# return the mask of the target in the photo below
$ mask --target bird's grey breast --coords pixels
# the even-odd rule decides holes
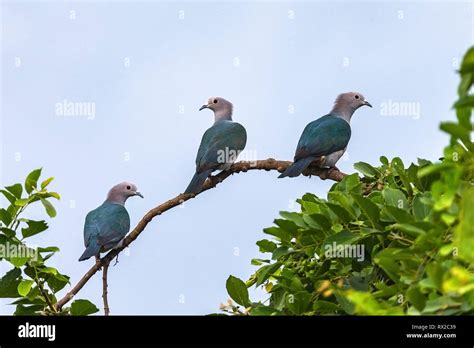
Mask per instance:
[[[324,156],[324,160],[323,165],[329,167],[334,167],[338,160],[343,156],[345,152],[347,147],[344,148],[344,149],[334,152],[326,156]]]

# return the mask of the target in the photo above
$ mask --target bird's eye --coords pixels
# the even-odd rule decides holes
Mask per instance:
[[[359,99],[360,98],[359,95],[355,95],[355,99]]]
[[[215,103],[218,103],[218,100],[216,99],[215,98],[213,102]]]
[[[130,190],[131,188],[132,187],[128,185],[126,188],[128,189],[126,190]]]

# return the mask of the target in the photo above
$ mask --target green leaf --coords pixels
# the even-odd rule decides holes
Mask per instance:
[[[350,175],[346,175],[342,180],[342,181],[338,183],[334,186],[334,190],[347,193],[352,192],[357,193],[361,193],[362,187],[359,176],[355,173]]]
[[[378,227],[378,222],[380,213],[379,209],[375,203],[374,203],[369,199],[362,196],[358,194],[352,194],[352,196],[358,205],[367,217],[374,228]]]
[[[55,293],[59,291],[64,288],[68,283],[69,285],[69,277],[61,274],[59,272],[55,274],[51,274],[46,280],[51,290]]]
[[[403,209],[408,210],[409,208],[408,202],[405,195],[401,190],[395,189],[388,187],[387,187],[383,189],[382,193],[386,204],[390,206],[396,207],[400,209]]]
[[[404,186],[408,194],[411,195],[412,193],[412,187],[406,171],[402,160],[398,157],[396,157],[392,159],[392,165],[395,170],[396,174],[398,175]]]
[[[16,234],[14,230],[8,228],[2,227],[1,226],[0,230],[3,234],[9,237],[12,237],[16,235],[14,234]]]
[[[252,258],[254,259],[251,259],[251,264],[255,266],[259,266],[263,264],[264,263],[268,263],[271,261],[269,260],[256,258]]]
[[[60,251],[59,247],[53,246],[49,246],[51,247],[47,247],[43,248],[44,247],[39,247],[37,248],[38,252],[58,252]]]
[[[455,138],[461,139],[462,141],[466,143],[470,143],[470,136],[472,129],[468,129],[462,126],[457,123],[451,122],[442,122],[439,128],[449,134]]]
[[[2,190],[4,189],[0,190],[0,191],[11,204],[15,204],[15,202],[17,199],[13,194],[6,190]]]
[[[460,70],[461,75],[472,73],[474,72],[474,47],[470,47],[464,56],[463,59]]]
[[[426,233],[426,231],[422,228],[418,227],[414,224],[402,223],[397,223],[393,225],[392,226],[392,227],[399,230],[412,237],[417,237]]]
[[[385,220],[386,221],[395,221],[403,224],[410,223],[414,221],[413,216],[410,214],[405,210],[401,209],[391,206],[385,206],[382,211],[382,215],[381,219]],[[388,220],[385,219],[388,217]]]
[[[272,307],[263,305],[259,305],[252,309],[251,313],[251,316],[268,316],[277,315],[281,312],[276,309]]]
[[[41,168],[39,169],[33,170],[27,177],[25,181],[25,189],[28,194],[30,194],[35,188],[36,190],[38,180],[41,175],[42,170]]]
[[[291,212],[281,211],[280,214],[282,217],[288,220],[293,222],[299,227],[306,228],[307,226],[303,219],[302,214],[300,213],[295,212]]]
[[[60,200],[60,196],[58,193],[54,192],[46,192],[40,191],[42,192],[37,192],[32,195],[35,201],[36,200],[43,198],[44,199],[51,198],[51,197],[56,199],[59,200]]]
[[[48,227],[47,223],[45,221],[41,221],[27,220],[26,222],[28,226],[27,228],[22,228],[22,234],[24,238],[30,237],[41,232],[45,231]]]
[[[7,259],[10,263],[16,267],[21,267],[25,265],[30,259],[30,257],[11,257]]]
[[[429,314],[434,313],[442,315],[442,311],[454,306],[459,306],[462,304],[446,296],[440,296],[433,299],[428,300],[422,313],[423,314]]]
[[[343,310],[348,314],[352,315],[354,312],[355,307],[353,303],[345,296],[343,296],[336,292],[334,295],[335,295],[337,301]]]
[[[369,164],[364,162],[358,162],[354,164],[354,168],[363,174],[364,176],[369,177],[376,177],[380,175],[380,172],[375,168]]]
[[[418,170],[418,178],[423,178],[429,175],[437,174],[438,173],[449,169],[453,167],[453,164],[450,162],[440,162],[442,163],[437,163],[429,165],[423,167]]]
[[[286,255],[292,252],[294,252],[286,246],[280,246],[273,251],[272,255],[272,259],[275,260],[276,260],[282,256]]]
[[[294,221],[285,219],[275,219],[274,222],[275,224],[285,231],[288,232],[289,236],[293,237],[296,233],[298,229],[298,226]]]
[[[88,300],[82,299],[78,299],[71,303],[71,315],[78,316],[85,316],[98,312],[99,310],[93,303]]]
[[[39,311],[40,312],[43,311],[45,306],[43,305],[38,304],[27,306],[20,304],[19,305],[18,304],[14,313],[15,316],[27,316],[40,315]]]
[[[379,265],[387,274],[393,281],[398,282],[400,279],[400,266],[398,262],[400,260],[410,260],[414,259],[413,254],[410,250],[406,249],[390,248],[386,248],[375,254],[374,259],[375,263]]]
[[[321,214],[313,214],[309,215],[305,215],[306,220],[308,224],[312,223],[316,224],[315,228],[319,228],[323,230],[329,230],[331,227],[331,222],[325,215]]]
[[[226,288],[228,293],[233,300],[237,303],[245,307],[249,307],[251,305],[250,301],[247,287],[243,281],[231,275],[226,282]]]
[[[22,280],[19,284],[17,289],[19,294],[24,297],[25,296],[27,296],[30,291],[32,286],[35,283],[31,280]]]
[[[362,315],[399,315],[403,314],[403,309],[398,306],[396,307],[390,307],[386,305],[385,306],[378,303],[376,299],[369,293],[351,290],[347,293],[347,297],[355,306],[355,313]]]
[[[15,206],[22,207],[27,205],[27,204],[31,202],[32,201],[28,198],[24,199],[18,199],[14,202]]]
[[[11,193],[17,198],[21,198],[23,190],[22,185],[18,183],[11,186],[6,186],[5,189],[9,191]]]
[[[260,268],[256,273],[257,273],[257,280],[255,285],[258,287],[262,284],[280,268],[281,264],[280,262],[276,262],[276,263],[268,265],[265,266]]]
[[[467,96],[460,99],[454,104],[454,108],[458,109],[461,108],[474,108],[474,96]]]
[[[408,288],[406,295],[407,295],[407,297],[408,301],[413,304],[413,305],[418,311],[422,311],[424,308],[426,303],[426,299],[424,295],[422,293],[417,285],[413,285]]]
[[[267,252],[273,252],[277,247],[275,243],[265,239],[261,240],[256,242],[256,243],[259,247],[260,252],[264,253]]]
[[[346,230],[333,234],[326,238],[323,243],[323,247],[325,251],[327,251],[335,245],[350,244],[354,242],[358,239],[358,235],[353,233]]]
[[[52,267],[45,267],[38,270],[40,271],[38,272],[42,273],[56,275],[58,274],[58,270],[56,268]]]
[[[267,234],[272,235],[278,238],[282,241],[284,241],[289,242],[291,239],[292,238],[290,234],[283,229],[278,227],[272,227],[262,230]]]
[[[9,226],[12,221],[12,217],[10,213],[6,210],[2,208],[0,208],[0,221],[4,223],[5,226]]]
[[[326,205],[341,221],[345,223],[349,223],[352,219],[352,217],[350,213],[344,208],[338,204],[331,203],[327,202]]]
[[[416,220],[423,220],[428,217],[431,213],[432,209],[430,205],[426,204],[427,201],[431,199],[431,194],[428,192],[423,192],[425,193],[418,194],[414,197],[413,202],[412,209],[413,207],[413,216],[414,214]]]
[[[352,198],[346,193],[341,192],[337,191],[333,191],[328,193],[328,200],[333,203],[339,205],[345,209],[350,215],[350,219],[356,219],[360,216],[360,211],[354,203]]]
[[[52,218],[54,218],[56,215],[56,211],[54,207],[48,200],[41,198],[41,201],[48,215]]]
[[[455,230],[454,241],[455,246],[459,249],[459,256],[469,262],[474,262],[474,192],[474,188],[469,188],[471,189],[466,190],[462,198],[460,217],[459,215],[460,222]]]
[[[300,291],[293,294],[289,294],[286,296],[285,303],[287,307],[293,314],[300,315],[307,311],[308,308],[310,303],[311,295],[311,294],[306,291]]]
[[[386,156],[380,156],[380,158],[379,159],[382,164],[387,166],[389,165],[389,161]]]
[[[6,273],[0,280],[0,298],[12,298],[21,297],[18,293],[18,285],[20,284],[21,272],[20,268],[14,268]]]
[[[54,179],[54,177],[50,177],[48,178],[41,183],[41,189],[44,190]]]

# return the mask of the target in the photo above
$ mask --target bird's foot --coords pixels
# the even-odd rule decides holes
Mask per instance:
[[[112,266],[116,266],[119,262],[119,254],[117,254],[114,265]]]

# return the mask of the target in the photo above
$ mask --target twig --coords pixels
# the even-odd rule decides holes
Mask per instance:
[[[35,266],[33,266],[33,269],[35,273],[35,277],[34,280],[37,285],[39,290],[43,296],[48,306],[54,314],[55,313],[57,312],[57,308],[51,301],[41,282],[41,281],[38,276],[37,270]]]
[[[148,224],[155,217],[177,206],[190,199],[196,196],[192,194],[181,194],[171,199],[152,209],[144,215],[137,225],[124,239],[121,247],[114,249],[109,252],[98,262],[91,267],[71,290],[62,298],[57,302],[55,306],[59,310],[75,296],[95,273],[103,266],[107,264],[125,248],[129,245],[141,234]],[[246,172],[249,170],[262,170],[269,171],[273,170],[282,172],[289,167],[292,163],[291,161],[281,161],[270,158],[266,160],[248,161],[243,161],[233,164],[229,169],[209,178],[205,183],[200,194],[212,188],[232,175],[237,173]],[[308,176],[315,175],[324,180],[328,179],[339,182],[343,179],[346,174],[334,169],[321,168],[313,166],[309,166],[301,175]],[[284,180],[292,180],[290,179],[281,179]]]
[[[106,262],[103,266],[103,271],[102,269],[103,275],[102,274],[103,288],[103,295],[102,293],[104,308],[104,314],[105,316],[109,316],[110,311],[108,301],[108,296],[107,298],[108,292],[108,288],[107,275],[109,266],[109,262]]]

